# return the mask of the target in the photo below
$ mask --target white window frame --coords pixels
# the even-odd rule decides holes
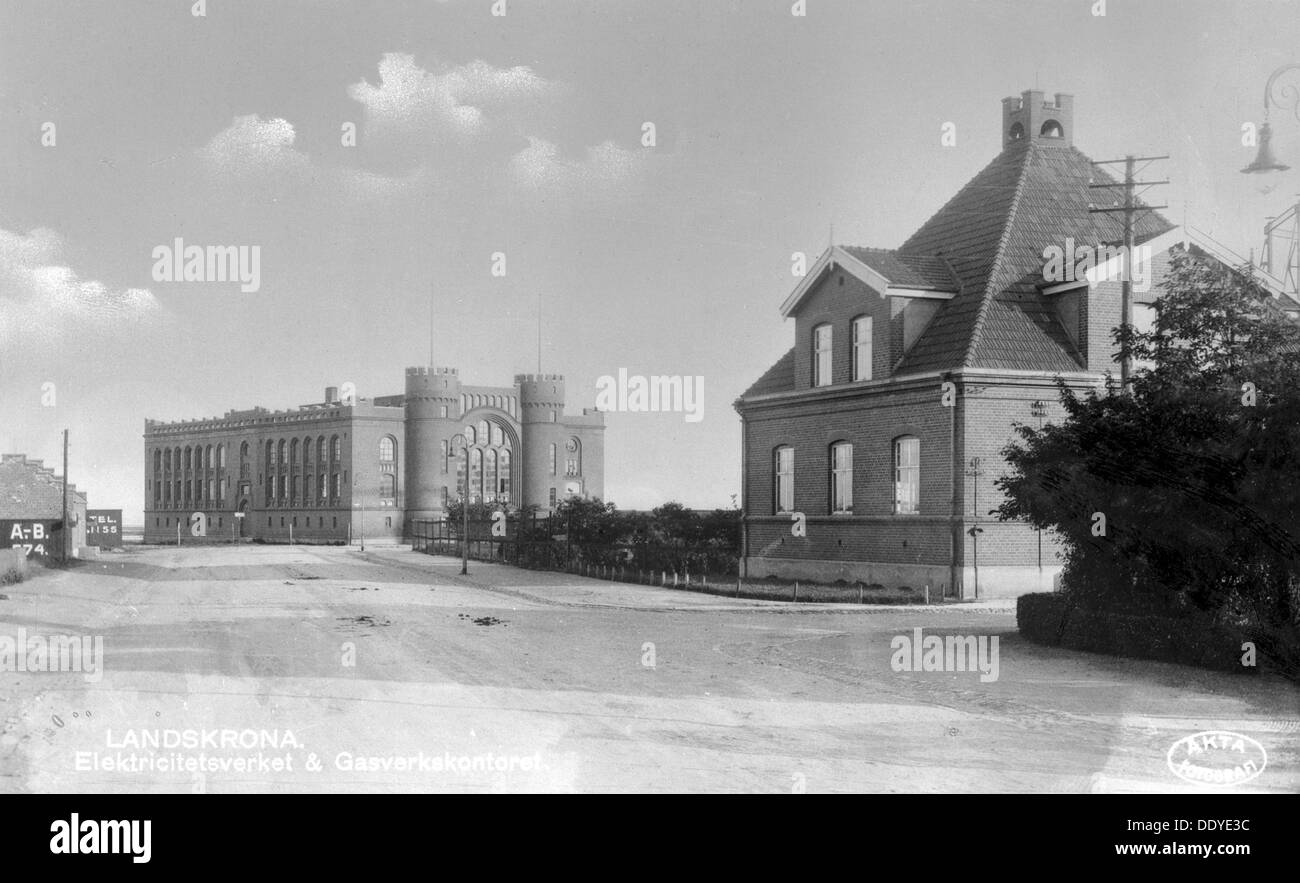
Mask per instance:
[[[792,446],[784,445],[776,448],[773,455],[774,459],[774,511],[779,514],[794,511],[794,450]]]
[[[821,387],[831,385],[833,376],[833,326],[827,322],[814,327],[812,332],[813,336],[813,387]],[[823,347],[823,331],[825,336]]]
[[[920,439],[915,436],[900,436],[893,441],[894,499],[893,504],[894,514],[905,515],[919,514],[920,475]],[[909,457],[904,456],[906,450],[911,450],[913,456]],[[904,463],[905,459],[913,461]]]
[[[830,451],[831,504],[831,514],[853,514],[853,445],[845,440],[831,444]]]
[[[872,379],[872,361],[873,353],[872,344],[873,320],[871,316],[859,316],[852,321],[853,381],[864,381]]]

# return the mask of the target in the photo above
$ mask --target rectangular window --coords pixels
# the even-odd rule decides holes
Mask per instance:
[[[819,387],[829,385],[832,381],[832,326],[825,324],[816,327],[813,332],[814,339],[813,370],[813,386]]]
[[[341,475],[338,473],[333,473],[333,496],[336,500],[341,497],[341,486],[342,488]]]
[[[838,443],[831,446],[831,475],[832,513],[847,514],[852,512],[853,505],[852,492],[853,464],[853,452],[851,443]]]
[[[872,318],[868,316],[856,318],[852,324],[853,338],[853,377],[854,381],[870,380],[872,376]]]
[[[775,512],[789,512],[794,510],[793,494],[794,490],[794,449],[789,446],[778,448],[775,453]]]
[[[568,458],[566,461],[566,476],[578,476],[578,460],[575,458]]]
[[[443,440],[440,442],[441,464],[441,474],[447,474],[448,468],[449,445],[447,440]]]
[[[894,444],[894,476],[895,490],[894,509],[896,514],[917,514],[919,510],[919,439],[912,437],[904,437],[896,440]]]
[[[553,487],[549,489],[549,506],[553,509],[556,505],[557,499],[557,489]]]
[[[391,528],[392,526],[392,520],[391,516],[387,516],[389,517],[385,517],[385,526]]]
[[[550,462],[550,473],[553,477],[557,472],[557,447],[554,443],[549,446]]]

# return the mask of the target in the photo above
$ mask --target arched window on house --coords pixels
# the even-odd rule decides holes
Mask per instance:
[[[873,325],[871,316],[859,316],[852,321],[852,340],[853,380],[862,381],[872,379],[872,333]]]
[[[777,513],[794,511],[794,448],[790,446],[780,446],[774,450],[774,485],[773,489],[774,509]]]
[[[841,441],[830,445],[830,511],[835,514],[851,514],[853,510],[853,447],[851,443]]]
[[[919,510],[920,469],[919,458],[919,439],[912,436],[904,436],[895,439],[893,445],[894,482],[894,514],[918,514]]]
[[[395,444],[394,439],[388,436],[383,436],[379,442],[379,459],[381,463],[392,463],[395,459]]]
[[[813,338],[813,354],[812,365],[813,369],[812,384],[815,388],[832,384],[832,326],[828,324],[822,324],[815,327],[812,332]]]

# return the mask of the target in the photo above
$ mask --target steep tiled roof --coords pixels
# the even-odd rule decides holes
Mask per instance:
[[[846,246],[844,250],[888,279],[891,284],[902,287],[947,291],[954,290],[960,284],[946,262],[940,257],[910,254],[902,254],[896,250]]]
[[[794,379],[795,349],[792,347],[748,389],[742,395],[742,399],[772,393],[789,391],[795,388]]]
[[[940,370],[962,366],[1054,371],[1079,370],[1083,361],[1037,286],[1042,281],[1043,247],[1072,237],[1078,245],[1119,242],[1122,237],[1122,215],[1089,212],[1089,203],[1105,203],[1105,194],[1119,191],[1090,189],[1090,183],[1116,183],[1115,179],[1072,146],[1034,138],[1008,147],[901,246],[900,253],[943,254],[961,276],[966,290],[945,305],[897,368],[901,372]],[[1134,239],[1139,243],[1173,228],[1154,211],[1138,215]]]
[[[1044,247],[1073,238],[1076,245],[1118,244],[1123,238],[1122,214],[1089,213],[1089,204],[1103,204],[1121,192],[1117,189],[1090,189],[1090,183],[1119,183],[1074,146],[1035,137],[1009,145],[896,250],[844,247],[849,253],[899,286],[957,291],[943,306],[899,363],[895,373],[914,373],[972,367],[1049,371],[1081,370],[1084,361],[1041,290]],[[746,392],[745,396],[794,389],[792,349]],[[1172,225],[1152,210],[1137,215],[1135,241],[1139,244],[1172,229]]]

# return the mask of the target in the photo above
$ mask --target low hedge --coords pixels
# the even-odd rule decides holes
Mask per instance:
[[[1255,673],[1258,666],[1242,666],[1242,643],[1249,639],[1240,631],[1214,622],[1202,614],[1175,616],[1101,610],[1080,605],[1067,593],[1032,593],[1017,598],[1017,625],[1021,634],[1034,643],[1117,656],[1158,660],[1222,671]]]
[[[20,582],[27,578],[29,571],[29,565],[25,549],[0,549],[0,585],[7,585]]]

